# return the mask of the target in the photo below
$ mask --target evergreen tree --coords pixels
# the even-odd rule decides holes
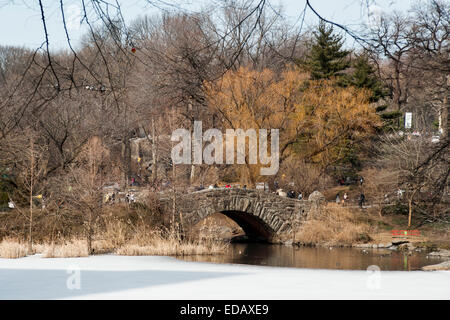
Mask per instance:
[[[320,22],[318,29],[314,33],[314,40],[309,54],[306,60],[306,67],[310,70],[312,79],[329,79],[332,77],[341,76],[341,72],[350,66],[349,62],[347,59],[347,55],[351,52],[346,50],[342,50],[343,41],[341,36],[333,34],[333,26],[327,27],[324,22]]]
[[[363,53],[358,56],[353,64],[354,71],[349,78],[348,84],[355,86],[359,88],[365,88],[371,90],[372,94],[370,98],[370,102],[375,102],[386,95],[386,93],[381,82],[376,75],[373,66],[370,64],[369,59],[366,53]]]

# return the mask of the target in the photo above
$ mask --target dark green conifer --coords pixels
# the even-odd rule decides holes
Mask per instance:
[[[314,33],[314,40],[309,54],[306,60],[306,67],[310,70],[312,79],[328,79],[342,75],[342,71],[348,68],[350,64],[347,58],[350,51],[342,50],[343,41],[341,36],[333,34],[333,26],[327,27],[324,22],[321,22],[318,28]]]
[[[363,53],[358,56],[353,64],[354,71],[349,77],[349,84],[355,86],[359,88],[364,88],[368,89],[372,92],[372,96],[370,98],[370,102],[375,102],[386,95],[386,93],[381,82],[376,75],[373,66],[369,63],[369,58],[366,53]]]

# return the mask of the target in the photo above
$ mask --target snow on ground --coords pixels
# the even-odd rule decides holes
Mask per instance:
[[[267,267],[246,265],[201,263],[181,261],[171,257],[143,256],[133,257],[109,255],[92,256],[87,258],[61,258],[47,259],[37,255],[19,259],[0,259],[0,299],[142,299],[185,300],[246,299],[258,300],[263,299],[285,300],[296,299],[450,299],[450,271],[436,271],[432,272],[418,271],[383,271],[379,272]]]

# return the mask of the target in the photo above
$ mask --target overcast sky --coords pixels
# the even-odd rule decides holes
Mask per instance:
[[[24,46],[31,48],[39,47],[44,40],[44,35],[38,0],[0,0],[0,45]],[[348,26],[355,26],[363,22],[367,22],[368,13],[365,5],[360,5],[367,0],[311,0],[311,4],[323,17]],[[67,48],[67,44],[60,11],[59,1],[53,0],[43,0],[45,8],[50,45],[52,49],[62,49]],[[67,24],[71,40],[76,44],[86,30],[85,26],[80,26],[81,8],[81,1],[73,0],[64,0]],[[152,15],[159,10],[151,6],[144,0],[119,0],[125,21],[129,23],[139,16],[147,14]],[[368,0],[370,4],[370,14],[380,14],[392,12],[393,10],[406,11],[413,1],[409,0]],[[305,5],[305,0],[270,0],[271,4],[276,8],[280,3],[284,8],[284,12],[292,22],[298,21]],[[175,0],[180,5],[187,11],[195,11],[200,9],[202,5],[212,1],[204,0]],[[304,27],[317,24],[318,20],[309,9],[305,21]],[[164,0],[168,3],[175,1],[173,0]]]

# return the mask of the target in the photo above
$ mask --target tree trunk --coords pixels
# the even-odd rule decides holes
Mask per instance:
[[[414,190],[410,197],[409,196],[408,203],[409,208],[408,223],[408,230],[411,226],[412,216],[412,210],[413,200],[414,196],[417,191],[418,190]]]
[[[157,178],[157,165],[156,152],[157,154],[156,146],[156,142],[155,127],[154,120],[152,117],[152,163],[153,167],[152,174],[152,182],[155,182]]]
[[[450,111],[449,113],[450,106],[447,102],[449,97],[445,96],[442,110],[441,115],[441,122],[442,132],[442,136],[444,139],[448,137],[449,127],[450,123],[449,119]]]
[[[33,217],[33,199],[31,191],[30,194],[30,215],[29,232],[28,250],[29,255],[30,254],[32,254],[32,246],[33,242],[32,235]]]
[[[124,137],[122,143],[122,154],[124,173],[124,183],[126,187],[128,187],[130,175],[131,175],[131,153],[130,136],[128,132],[124,135]]]
[[[412,214],[412,199],[409,199],[408,204],[409,204],[409,208],[408,223],[408,230],[411,226]]]
[[[380,201],[379,206],[379,216],[381,219],[382,215],[382,204]]]
[[[88,222],[87,221],[86,232],[86,236],[87,252],[89,256],[92,252],[92,213],[89,213]]]
[[[32,237],[33,217],[33,197],[34,177],[34,142],[32,138],[30,141],[31,162],[30,160],[30,218],[29,231],[28,252],[30,254],[32,254],[32,247],[33,241]]]
[[[191,185],[194,181],[195,177],[195,166],[193,163],[191,166],[190,179],[190,180]]]

